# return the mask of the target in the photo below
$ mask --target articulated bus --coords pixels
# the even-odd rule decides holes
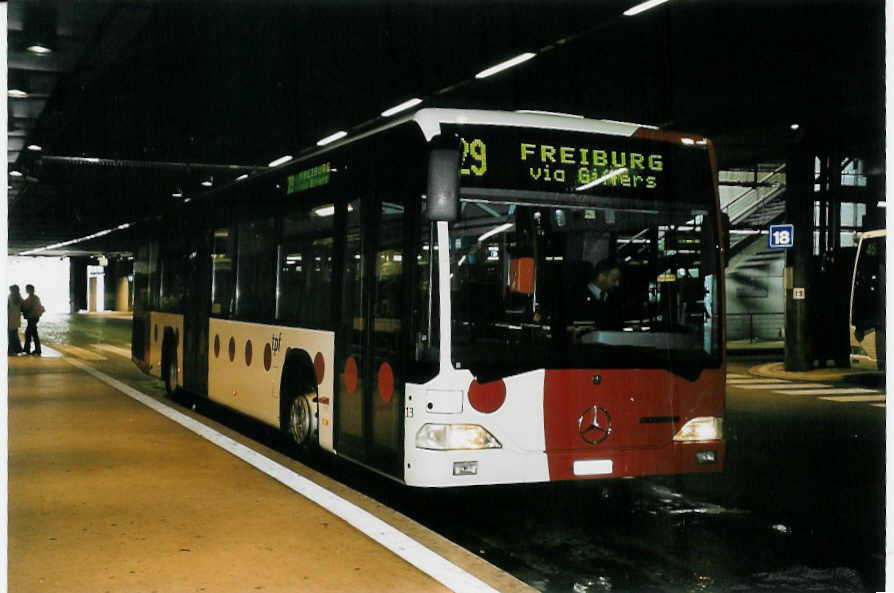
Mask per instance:
[[[162,379],[168,391],[185,390],[268,424],[291,438],[298,448],[331,452],[411,486],[442,487],[721,471],[724,461],[725,368],[722,230],[712,146],[707,139],[630,124],[543,113],[426,109],[342,140],[173,208],[146,230],[136,250],[132,358],[145,371]],[[606,316],[587,309],[600,264],[613,261],[615,310]]]
[[[886,248],[886,230],[877,230],[863,233],[859,241],[852,280],[850,303],[850,328],[851,366],[856,368],[885,370],[886,306],[885,290],[886,282]]]

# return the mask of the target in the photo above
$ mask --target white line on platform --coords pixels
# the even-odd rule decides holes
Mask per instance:
[[[868,395],[845,396],[837,397],[820,397],[819,399],[838,402],[847,403],[874,402],[882,402],[886,400],[885,395],[876,395],[878,396]]]
[[[788,381],[780,379],[752,378],[747,379],[738,379],[728,380],[726,384],[733,385],[740,385],[755,384],[759,383],[764,384],[772,384],[770,383],[781,384],[788,383]]]
[[[312,481],[204,424],[101,372],[78,360],[65,358],[73,365],[227,451],[336,515],[437,581],[454,591],[497,593],[492,587],[372,514]]]
[[[733,378],[737,379],[742,378],[752,378],[752,376],[750,375],[734,373],[727,373],[727,378],[729,379]]]
[[[874,407],[886,408],[886,404],[884,403],[874,403],[870,405]]]
[[[94,347],[98,349],[116,354],[116,355],[130,359],[132,354],[130,349],[106,344],[95,344]]]
[[[756,389],[779,390],[792,390],[814,388],[824,388],[829,387],[825,384],[811,383],[801,383],[793,382],[785,384],[771,383],[766,383],[746,385],[739,385],[738,387],[742,389]]]
[[[863,388],[828,388],[826,389],[794,389],[785,391],[780,393],[803,395],[812,395],[816,396],[835,395],[858,394],[879,394],[880,392],[876,390]]]

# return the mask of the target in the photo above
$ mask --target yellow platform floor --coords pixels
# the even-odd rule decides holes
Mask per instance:
[[[353,592],[379,591],[416,593],[455,590],[532,591],[526,585],[403,516],[294,461],[200,417],[195,418],[386,521],[472,577],[471,586],[447,586],[323,508],[231,454],[84,371],[87,361],[73,362],[47,349],[51,356],[9,358],[8,590],[12,593],[79,592]]]

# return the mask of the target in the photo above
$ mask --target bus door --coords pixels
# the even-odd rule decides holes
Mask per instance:
[[[402,474],[404,389],[405,379],[405,347],[410,315],[404,313],[410,309],[406,299],[404,264],[407,216],[400,201],[383,196],[378,205],[378,211],[374,217],[377,222],[371,243],[374,250],[374,270],[372,281],[370,316],[371,346],[371,368],[366,396],[369,400],[371,438],[370,463],[385,472],[397,476]]]
[[[191,245],[186,257],[185,266],[186,281],[184,294],[183,379],[186,390],[203,396],[207,394],[208,356],[208,319],[210,311],[210,258],[209,233],[201,233]]]
[[[369,301],[368,297],[367,236],[368,231],[363,222],[363,200],[356,199],[349,202],[347,206],[343,248],[343,268],[341,284],[341,313],[336,338],[338,376],[335,397],[335,448],[341,454],[366,463],[367,455],[369,404],[366,394],[369,371],[367,358],[369,335],[367,330]]]
[[[345,232],[344,273],[342,280],[342,318],[337,339],[341,372],[336,407],[336,449],[341,453],[392,475],[399,475],[402,463],[403,439],[404,325],[407,316],[403,314],[405,288],[403,279],[404,231],[405,220],[403,206],[386,200],[372,208],[370,203],[355,199],[348,208]]]

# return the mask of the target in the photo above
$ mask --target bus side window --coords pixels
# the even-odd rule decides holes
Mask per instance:
[[[133,287],[134,295],[133,308],[135,314],[143,313],[147,309],[149,296],[148,275],[149,261],[148,263],[149,252],[148,245],[141,245],[137,248],[134,260],[134,280]]]
[[[241,319],[265,320],[272,316],[274,299],[274,218],[263,219],[239,224],[237,240],[236,313]]]
[[[163,255],[161,259],[161,269],[160,300],[159,307],[161,311],[172,312],[182,312],[185,281],[185,256],[179,253],[170,252]]]
[[[151,241],[148,247],[147,271],[148,279],[148,297],[147,301],[149,309],[158,310],[160,299],[160,274],[159,245],[157,241]]]
[[[227,317],[231,310],[234,289],[233,274],[234,243],[231,231],[225,227],[214,230],[211,249],[212,284],[211,299],[211,315]]]
[[[287,216],[283,220],[283,235],[279,250],[278,281],[276,316],[279,321],[295,323],[300,326],[316,328],[329,328],[331,324],[332,277],[333,255],[333,216],[318,214],[327,210],[319,207],[299,214]]]

